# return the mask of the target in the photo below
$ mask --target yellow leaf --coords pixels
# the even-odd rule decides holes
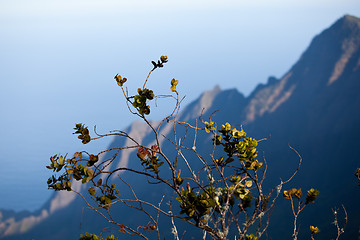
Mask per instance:
[[[320,232],[319,228],[318,227],[310,226],[311,233],[316,234]]]
[[[301,189],[297,189],[294,194],[298,199],[300,199],[302,195],[302,193]]]
[[[290,199],[291,197],[291,191],[290,190],[288,191],[285,190],[283,193],[283,197],[286,199]]]
[[[251,187],[252,185],[252,181],[246,181],[245,184],[246,187]]]
[[[175,80],[174,77],[171,81],[171,86],[170,90],[173,92],[177,91],[176,90],[176,85],[178,84],[178,80]]]

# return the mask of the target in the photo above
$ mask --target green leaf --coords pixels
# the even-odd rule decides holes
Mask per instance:
[[[306,199],[306,203],[304,204],[312,203],[316,200],[317,196],[320,192],[318,190],[311,188],[307,193]]]
[[[94,188],[93,187],[89,187],[88,190],[89,194],[93,196],[94,197],[96,197],[96,192]]]
[[[87,177],[84,177],[82,180],[82,184],[87,183],[91,180]]]

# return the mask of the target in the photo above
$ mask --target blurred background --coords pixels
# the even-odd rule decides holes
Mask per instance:
[[[120,89],[113,78],[118,73],[128,78],[127,86],[131,95],[142,84],[152,66],[151,61],[156,60],[162,55],[168,55],[169,61],[165,67],[154,72],[148,85],[155,90],[155,94],[169,94],[170,81],[173,77],[179,80],[178,91],[186,97],[184,104],[191,102],[203,92],[218,84],[223,89],[236,88],[246,96],[260,83],[265,83],[270,75],[281,78],[306,48],[313,37],[346,13],[360,17],[360,2],[356,0],[305,0],[296,2],[283,0],[261,0],[257,1],[243,0],[204,1],[176,0],[137,0],[127,1],[104,0],[100,1],[90,0],[31,0],[0,0],[0,174],[0,209],[35,210],[41,207],[52,193],[47,190],[46,180],[52,174],[45,168],[51,155],[70,153],[81,150],[97,151],[106,148],[111,139],[84,147],[72,134],[75,123],[83,122],[92,129],[95,124],[99,133],[123,129],[134,120],[124,104]],[[171,106],[159,100],[158,107],[153,110],[149,118],[156,120],[161,118],[163,113],[170,110]]]

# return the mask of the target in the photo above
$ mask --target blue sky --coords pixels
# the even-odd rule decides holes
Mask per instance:
[[[33,210],[39,207],[51,193],[46,190],[45,181],[49,174],[44,167],[50,155],[85,149],[71,133],[74,123],[82,122],[90,126],[97,125],[99,132],[125,128],[134,119],[123,104],[121,93],[113,78],[116,73],[127,76],[129,91],[134,92],[141,85],[152,66],[150,62],[166,54],[169,58],[169,64],[153,74],[149,84],[159,95],[169,93],[169,82],[173,77],[179,80],[178,91],[187,96],[185,103],[192,101],[202,92],[219,84],[223,89],[234,88],[247,95],[260,83],[266,82],[269,76],[282,77],[296,61],[309,44],[312,38],[346,13],[360,17],[360,0],[305,0],[301,1],[279,0],[224,0],[220,1],[206,0],[139,0],[125,1],[101,0],[35,0],[0,0],[0,109],[1,113],[0,124],[1,129],[0,140],[0,182],[5,183],[0,185],[0,208],[29,209]],[[150,118],[158,119],[160,114],[170,108],[168,104],[160,102]],[[95,151],[105,147],[109,142],[103,142],[85,148]],[[17,193],[13,189],[26,189]]]

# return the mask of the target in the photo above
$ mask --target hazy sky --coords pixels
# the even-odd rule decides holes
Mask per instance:
[[[142,83],[152,66],[150,62],[166,54],[169,58],[169,64],[153,74],[148,85],[158,94],[169,94],[169,82],[173,77],[179,80],[178,91],[187,96],[186,104],[195,99],[201,92],[212,88],[218,83],[222,89],[236,88],[247,96],[258,83],[266,83],[268,76],[282,77],[296,61],[309,44],[312,38],[345,14],[360,16],[360,0],[304,0],[300,1],[280,0],[224,0],[220,1],[206,0],[133,0],[129,1],[93,0],[0,0],[0,109],[1,113],[0,156],[0,208],[34,209],[40,206],[50,194],[46,189],[46,178],[51,174],[44,168],[50,155],[84,149],[71,133],[74,123],[83,122],[90,126],[97,125],[100,132],[126,127],[133,119],[123,105],[121,93],[113,78],[117,72],[128,78],[129,91],[133,93]],[[168,109],[168,105],[159,102],[155,115]],[[104,147],[107,142],[97,147],[93,145],[86,147],[92,151]],[[13,190],[19,188],[27,190],[11,194]]]

